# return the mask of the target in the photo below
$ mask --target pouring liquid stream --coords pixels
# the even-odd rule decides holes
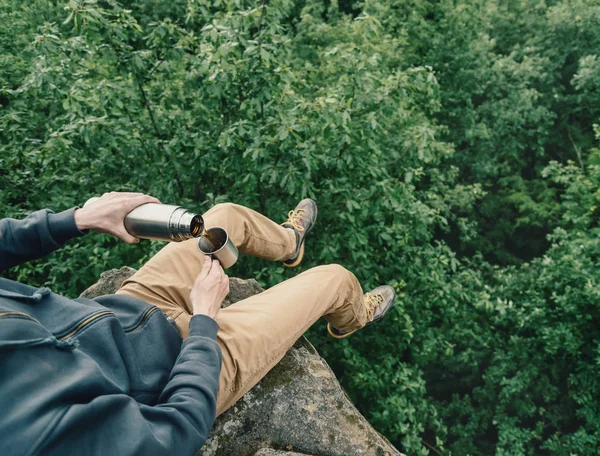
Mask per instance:
[[[211,246],[210,250],[213,252],[218,250],[223,246],[223,242],[222,242],[215,236],[214,236],[205,229],[204,230],[201,236],[202,237],[207,241],[210,242]]]

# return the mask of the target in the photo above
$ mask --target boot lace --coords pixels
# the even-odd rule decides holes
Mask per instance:
[[[305,230],[303,226],[299,224],[302,220],[302,216],[305,210],[303,209],[299,209],[297,210],[293,210],[289,211],[287,220],[280,225],[288,225],[292,227],[299,232],[301,232]]]
[[[364,301],[368,319],[372,322],[374,319],[375,313],[378,307],[383,303],[384,299],[383,295],[377,294],[365,293],[364,297]]]

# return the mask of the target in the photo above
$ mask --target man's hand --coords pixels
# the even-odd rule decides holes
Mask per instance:
[[[204,256],[204,261],[202,269],[195,280],[190,295],[194,315],[202,314],[210,317],[214,319],[219,311],[222,303],[229,292],[229,280],[218,260],[213,260],[208,256]]]
[[[75,223],[80,230],[84,230],[89,229],[100,232],[109,233],[130,244],[139,242],[139,239],[133,236],[127,232],[123,223],[126,215],[135,208],[146,203],[161,203],[156,198],[140,193],[110,192],[103,195],[97,200],[75,211]]]

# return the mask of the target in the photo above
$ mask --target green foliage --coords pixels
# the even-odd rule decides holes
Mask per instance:
[[[407,454],[593,455],[600,443],[597,374],[600,359],[598,286],[595,267],[599,261],[600,149],[594,148],[593,124],[600,116],[599,1],[590,1],[347,1],[155,0],[143,2],[105,0],[35,1],[0,0],[0,21],[11,26],[0,29],[0,204],[3,216],[21,217],[38,208],[66,209],[109,190],[142,191],[200,212],[223,200],[247,205],[278,221],[304,196],[319,201],[319,227],[311,235],[302,269],[325,263],[341,263],[354,272],[366,289],[385,282],[395,286],[399,303],[384,323],[332,344],[320,326],[308,332],[364,415]],[[101,271],[126,264],[137,268],[161,248],[161,243],[122,244],[110,237],[95,234],[77,240],[47,258],[11,269],[8,277],[74,296],[95,280]],[[269,287],[299,272],[244,256],[230,274],[256,278]]]
[[[593,144],[592,124],[599,118],[597,56],[600,43],[600,2],[596,0],[556,1],[523,0],[513,1],[443,1],[405,0],[369,3],[384,19],[384,28],[408,41],[408,61],[432,67],[440,84],[441,109],[436,116],[448,129],[444,139],[454,144],[456,151],[451,161],[460,169],[463,183],[480,183],[486,194],[473,215],[477,221],[479,236],[465,242],[452,231],[445,239],[461,253],[468,255],[480,250],[490,261],[502,264],[516,264],[542,254],[548,246],[545,236],[557,226],[559,215],[553,188],[540,175],[550,160],[583,162],[583,152]]]

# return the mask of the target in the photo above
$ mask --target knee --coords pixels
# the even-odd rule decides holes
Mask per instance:
[[[233,212],[237,210],[238,205],[228,202],[224,202],[226,203],[219,203],[214,206],[211,210],[217,212]]]
[[[353,280],[353,274],[344,267],[338,264],[331,264],[327,265],[324,265],[313,268],[314,271],[324,275],[329,278],[333,279],[337,282],[345,283],[345,282]]]
[[[227,202],[217,204],[210,209],[205,215],[208,216],[208,215],[216,217],[218,222],[222,224],[224,220],[230,220],[236,217],[241,215],[242,206],[233,203]]]

